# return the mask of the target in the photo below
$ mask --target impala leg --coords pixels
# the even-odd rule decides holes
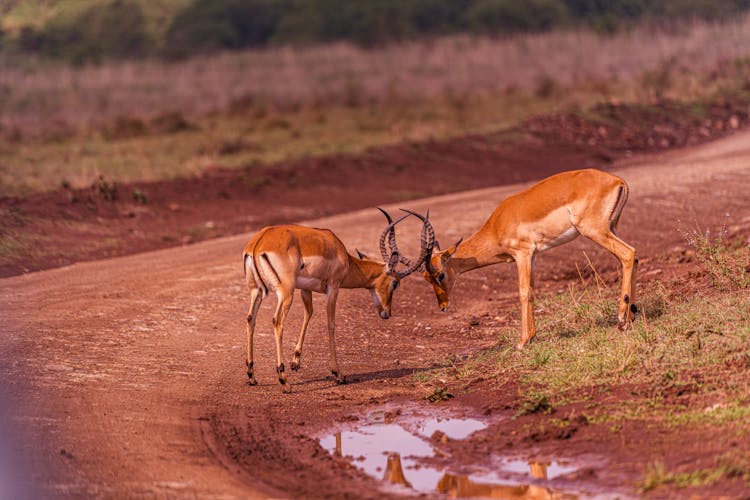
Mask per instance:
[[[292,391],[287,382],[286,377],[282,348],[283,332],[283,323],[290,308],[293,300],[293,290],[277,290],[278,301],[276,311],[273,320],[276,345],[277,355],[277,368],[278,378],[282,388],[283,392],[288,393]]]
[[[535,335],[535,331],[533,309],[534,298],[533,291],[533,254],[521,255],[515,259],[517,267],[519,284],[519,295],[521,307],[521,338],[517,348],[520,349],[529,342]]]
[[[331,374],[335,377],[336,383],[341,384],[345,383],[345,378],[339,370],[336,356],[335,343],[335,317],[336,303],[339,289],[334,287],[329,286],[326,292],[327,308],[328,336],[329,341]]]
[[[629,283],[630,294],[629,295],[630,299],[628,320],[632,322],[638,310],[636,302],[636,279],[638,263],[638,258],[634,257],[632,268],[630,275],[630,285]],[[623,268],[623,274],[625,273],[624,266]]]
[[[262,294],[258,288],[250,288],[250,308],[248,312],[246,328],[247,334],[247,345],[246,362],[247,374],[249,379],[248,384],[251,385],[258,385],[254,375],[253,360],[253,338],[256,322],[258,309],[262,301]]]
[[[622,270],[622,278],[620,298],[618,304],[618,328],[623,331],[630,326],[637,310],[635,303],[635,275],[637,268],[637,260],[635,254],[635,249],[623,241],[610,231],[600,235],[585,235],[610,252],[621,262]]]
[[[290,366],[291,369],[295,371],[300,369],[300,365],[301,353],[307,327],[313,312],[312,292],[308,290],[300,290],[300,295],[305,308],[305,312],[299,339],[295,347],[294,356]]]

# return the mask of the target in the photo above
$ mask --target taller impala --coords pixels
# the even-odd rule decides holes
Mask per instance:
[[[395,225],[409,215],[402,217],[394,222],[388,214],[381,209],[389,222],[380,239],[380,248],[384,263],[372,260],[359,252],[357,257],[348,254],[344,245],[330,230],[291,225],[272,226],[261,229],[246,246],[243,254],[244,268],[250,299],[250,308],[247,318],[247,373],[250,385],[257,384],[253,368],[253,337],[258,309],[264,297],[270,292],[275,293],[278,300],[273,322],[276,345],[278,378],[284,392],[291,392],[286,380],[282,345],[283,323],[292,303],[294,290],[298,288],[306,310],[290,369],[299,370],[302,347],[307,327],[312,314],[312,292],[325,293],[327,304],[328,334],[331,372],[339,384],[345,381],[337,365],[334,339],[336,302],[340,288],[364,288],[369,290],[381,318],[386,319],[390,317],[392,296],[400,281],[421,266],[434,242],[434,235],[427,232],[429,221],[423,223],[421,255],[414,263],[399,254],[395,236]],[[408,267],[402,271],[395,270],[400,260]],[[385,246],[386,237],[389,241],[390,255]]]
[[[471,270],[502,262],[515,262],[517,267],[521,308],[521,335],[519,349],[535,336],[533,309],[533,268],[536,254],[571,241],[582,234],[610,252],[622,263],[621,292],[618,307],[618,327],[624,330],[632,320],[637,309],[635,305],[635,274],[638,262],[633,248],[615,235],[615,230],[628,196],[628,186],[622,178],[597,170],[587,169],[565,172],[552,176],[525,190],[502,201],[479,230],[464,241],[460,240],[450,248],[433,254],[430,247],[425,264],[425,278],[433,287],[441,310],[445,311],[449,306],[450,295],[459,275]]]

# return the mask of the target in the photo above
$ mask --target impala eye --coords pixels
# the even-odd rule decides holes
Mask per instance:
[[[441,272],[438,276],[438,280],[441,281],[443,281],[445,277],[445,276],[444,272]]]
[[[395,280],[393,282],[393,290],[396,290],[398,288],[399,284],[399,282]]]

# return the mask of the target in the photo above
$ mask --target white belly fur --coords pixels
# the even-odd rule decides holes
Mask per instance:
[[[319,292],[324,292],[323,288],[323,284],[321,280],[316,278],[303,276],[298,276],[295,285],[297,289],[309,290]]]
[[[573,240],[580,234],[574,226],[570,226],[569,228],[564,231],[564,232],[553,238],[548,238],[541,241],[539,243],[537,246],[537,250],[541,252],[566,243]]]

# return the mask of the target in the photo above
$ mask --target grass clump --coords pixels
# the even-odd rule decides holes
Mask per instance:
[[[430,403],[435,403],[448,400],[454,397],[452,393],[448,389],[447,387],[443,387],[437,388],[426,398]]]
[[[694,250],[696,258],[700,261],[713,286],[721,290],[728,290],[747,289],[750,285],[750,246],[740,240],[733,242],[727,240],[728,228],[726,221],[720,230],[713,236],[709,230],[702,231],[698,228],[688,231],[680,230],[690,247]],[[729,213],[725,217],[729,219]]]
[[[688,471],[668,471],[662,462],[658,461],[649,464],[645,475],[639,485],[639,489],[644,493],[649,492],[660,486],[672,484],[680,488],[686,488],[712,485],[723,479],[738,479],[750,485],[750,455],[745,451],[733,451],[722,454],[716,458],[714,467],[697,469]]]
[[[532,394],[519,402],[519,415],[548,411],[553,407],[579,400],[591,387],[607,387],[625,393],[635,390],[615,404],[603,402],[591,407],[592,421],[617,423],[622,420],[656,419],[670,426],[699,425],[750,424],[750,412],[746,408],[750,395],[750,386],[743,375],[750,366],[750,322],[750,295],[733,284],[731,290],[720,288],[706,290],[697,282],[694,289],[676,295],[670,293],[672,283],[655,281],[640,286],[638,304],[641,311],[629,331],[621,332],[615,328],[617,292],[602,285],[595,273],[593,278],[570,286],[566,292],[540,298],[538,302],[537,337],[520,352],[513,348],[517,334],[517,327],[502,328],[498,333],[498,344],[472,356],[458,369],[432,371],[433,376],[447,383],[469,381],[480,376],[519,381],[519,394]],[[714,248],[717,262],[729,262],[734,249],[724,246]],[[686,403],[692,397],[698,398],[699,410]]]
[[[516,416],[520,416],[538,413],[550,414],[553,410],[553,408],[549,401],[548,397],[544,394],[538,393],[532,393],[525,399],[516,415]]]

